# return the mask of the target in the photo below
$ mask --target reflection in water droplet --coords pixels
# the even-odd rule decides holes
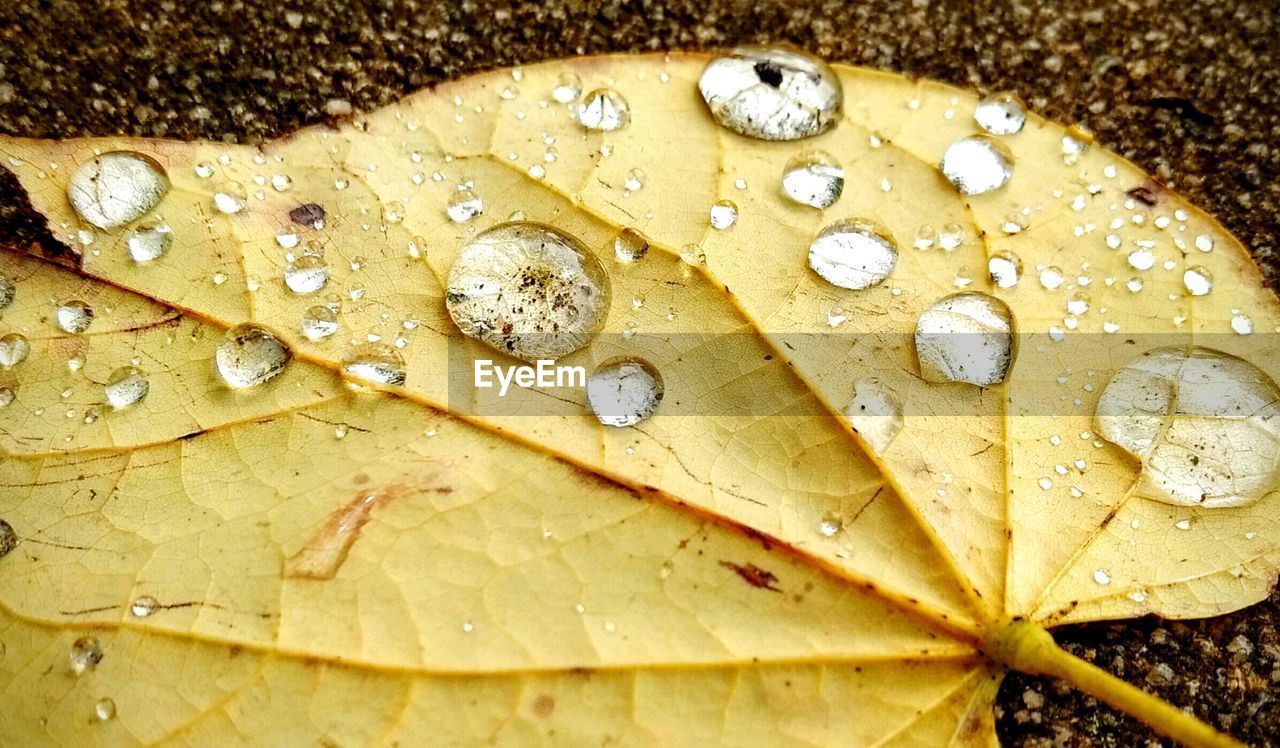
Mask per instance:
[[[102,659],[104,654],[99,640],[94,637],[87,636],[76,639],[73,643],[69,655],[70,666],[76,675],[82,674],[87,670],[94,669]]]
[[[961,138],[950,145],[943,155],[940,166],[944,174],[963,195],[977,195],[1003,187],[1012,175],[1012,157],[1004,146],[987,136],[978,135]]]
[[[284,275],[284,281],[287,287],[295,294],[304,295],[318,292],[327,284],[330,274],[330,268],[326,260],[321,256],[310,254],[304,254],[285,268]]]
[[[552,99],[561,104],[568,104],[578,99],[582,91],[582,81],[576,74],[567,72],[558,76],[551,93]]]
[[[883,229],[868,221],[853,219],[836,222],[821,230],[810,245],[808,259],[809,265],[820,277],[837,286],[858,291],[881,283],[891,274],[898,260],[898,251],[894,242]]]
[[[964,382],[980,386],[989,386],[1003,382],[1013,358],[1013,315],[1004,302],[985,293],[969,291],[945,297],[927,308],[918,319],[915,335],[915,344],[923,378],[932,382]]]
[[[793,156],[785,165],[782,180],[783,193],[795,202],[820,209],[825,209],[837,201],[842,193],[844,185],[844,169],[827,153],[820,151],[812,151]]]
[[[283,371],[291,356],[289,349],[269,331],[257,325],[243,324],[228,331],[226,338],[217,348],[215,354],[216,367],[221,378],[228,386],[235,388],[248,388],[264,383]]]
[[[149,595],[144,595],[135,599],[131,606],[131,612],[133,616],[140,618],[144,618],[153,614],[159,607],[159,603],[157,599]]]
[[[139,226],[130,233],[126,242],[130,258],[135,262],[142,263],[153,261],[164,255],[171,248],[173,241],[173,233],[168,225],[156,223],[148,223]]]
[[[6,520],[0,520],[0,558],[4,557],[14,549],[18,545],[19,539],[15,530]]]
[[[699,90],[713,117],[721,126],[745,136],[768,140],[795,140],[819,134],[833,126],[840,116],[843,95],[840,81],[832,69],[822,60],[804,53],[772,48],[746,46],[712,59],[699,78]]]
[[[353,347],[343,359],[343,371],[350,377],[361,382],[394,386],[402,386],[406,380],[405,364],[401,355],[392,347],[384,343],[366,342]]]
[[[643,234],[631,228],[623,228],[615,237],[613,241],[613,248],[616,259],[623,262],[636,262],[645,256],[649,249],[649,242]]]
[[[622,95],[613,89],[605,88],[593,90],[585,96],[578,107],[578,122],[587,129],[607,132],[622,129],[630,123],[631,115],[628,103]]]
[[[133,367],[122,367],[113,371],[108,378],[104,386],[106,402],[114,408],[121,409],[133,405],[145,398],[149,391],[149,383],[146,377],[137,369]]]
[[[95,703],[95,715],[99,720],[104,722],[113,719],[116,714],[116,706],[114,701],[109,698],[103,698]]]
[[[1267,374],[1249,362],[1226,353],[1198,346],[1157,348],[1133,359],[1117,372],[1099,397],[1094,422],[1098,434],[1142,461],[1139,494],[1168,504],[1213,507],[1244,506],[1254,502],[1280,485],[1280,390]]]
[[[1061,269],[1055,266],[1048,266],[1041,270],[1039,276],[1039,280],[1042,286],[1049,290],[1055,290],[1061,287],[1065,280],[1065,277]]]
[[[22,363],[30,353],[30,345],[26,337],[18,333],[10,333],[0,337],[0,367],[9,368]]]
[[[737,222],[738,216],[738,210],[736,204],[728,200],[721,200],[712,205],[710,212],[710,223],[713,229],[722,230],[731,228]]]
[[[17,290],[16,283],[8,277],[0,276],[0,311],[2,311],[13,303]]]
[[[821,520],[819,524],[819,532],[825,537],[833,537],[840,532],[843,527],[841,519],[833,515],[826,515]]]
[[[1108,572],[1102,569],[1098,569],[1093,572],[1093,580],[1100,585],[1106,585],[1111,582],[1111,578]]]
[[[843,413],[853,427],[876,453],[883,454],[903,427],[903,411],[901,402],[895,391],[874,378],[867,378],[854,381],[854,399],[844,408]]]
[[[997,251],[988,259],[988,271],[993,282],[997,287],[1006,289],[1015,287],[1020,279],[1022,271],[1022,264],[1020,258],[1014,253],[1007,251]]]
[[[230,215],[239,213],[245,206],[247,202],[247,197],[243,188],[233,183],[225,183],[214,193],[213,200],[215,208],[222,213]]]
[[[446,211],[449,218],[455,222],[466,222],[482,214],[484,209],[483,201],[471,189],[463,189],[456,192],[449,200]]]
[[[615,427],[630,427],[651,416],[657,409],[663,398],[664,386],[660,374],[646,361],[635,358],[618,358],[603,363],[592,372],[587,383],[587,399],[594,413],[603,425]]]
[[[339,327],[336,314],[328,307],[324,305],[314,305],[304,311],[301,322],[301,330],[308,339],[315,341],[331,336],[337,331]]]
[[[1203,296],[1209,294],[1213,288],[1213,282],[1211,273],[1205,268],[1201,266],[1194,266],[1186,270],[1183,275],[1183,283],[1188,292],[1193,296]]]
[[[989,133],[996,135],[1009,135],[1017,133],[1023,128],[1026,120],[1026,110],[1020,99],[1015,94],[1004,93],[990,95],[981,100],[975,108],[974,119],[980,127]]]
[[[68,333],[77,334],[85,332],[93,321],[94,313],[87,303],[77,300],[72,300],[63,303],[57,308],[55,316],[59,328]]]
[[[446,287],[446,307],[462,332],[497,349],[527,360],[564,356],[585,346],[604,323],[609,303],[609,279],[599,261],[578,240],[554,228],[528,221],[501,224],[478,234],[462,250],[451,269]]]
[[[68,184],[68,196],[74,210],[83,220],[100,228],[111,229],[140,218],[159,203],[169,189],[169,181],[162,167],[150,158],[137,153],[122,151],[112,151],[100,155],[84,163],[75,170]]]

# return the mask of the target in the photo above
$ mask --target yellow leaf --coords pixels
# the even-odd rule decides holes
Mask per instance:
[[[1241,246],[1214,222],[1085,135],[1030,115],[1020,132],[986,140],[1013,163],[1007,185],[965,196],[938,169],[951,144],[979,133],[970,92],[837,65],[845,105],[833,127],[800,141],[760,141],[718,126],[696,92],[707,56],[585,58],[471,77],[331,128],[315,127],[261,147],[112,138],[57,142],[0,138],[0,151],[57,237],[79,253],[75,269],[11,251],[0,255],[0,273],[16,290],[0,329],[26,338],[31,352],[0,375],[14,397],[0,412],[0,513],[18,544],[0,559],[0,734],[16,743],[457,742],[848,744],[993,744],[992,700],[1006,666],[1061,676],[1190,743],[1226,740],[1183,714],[1055,650],[1043,627],[1144,614],[1207,617],[1264,598],[1280,566],[1280,493],[1263,470],[1264,495],[1232,507],[1176,506],[1151,477],[1159,463],[1101,438],[1094,407],[1112,376],[1149,348],[1211,346],[1273,373],[1280,351],[1262,334],[1280,325],[1280,309]],[[619,357],[641,357],[660,375],[665,390],[655,415],[627,429],[602,426],[581,386],[522,389],[507,396],[471,387],[475,362],[521,363],[457,332],[445,298],[451,268],[480,231],[517,218],[553,226],[597,256],[610,286],[602,331],[556,364],[590,369]],[[1012,364],[986,387],[952,380],[916,332],[922,315],[947,323],[974,306],[1012,319]],[[841,220],[897,256],[884,280],[850,291],[808,267],[814,236]],[[288,350],[256,386],[229,388],[218,373],[229,330],[251,323]],[[843,194],[823,210],[787,200],[779,186],[792,158],[819,150],[845,170]],[[630,122],[617,130],[584,129],[618,100],[588,95],[583,117],[552,92],[576,79],[587,92],[610,86],[626,102]],[[82,206],[109,195],[118,151],[132,168],[164,174],[126,205]],[[104,655],[77,675],[68,654],[80,637],[96,639]],[[613,244],[624,228],[652,247],[636,262],[617,261]],[[94,311],[83,333],[59,319],[58,307],[77,299]],[[390,377],[362,382],[353,358],[373,351]],[[899,401],[901,423],[860,407]]]

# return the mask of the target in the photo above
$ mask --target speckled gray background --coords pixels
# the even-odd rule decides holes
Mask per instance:
[[[329,118],[328,112],[376,107],[437,81],[499,66],[598,52],[720,47],[743,42],[788,42],[828,58],[938,79],[981,90],[1013,90],[1049,118],[1088,124],[1101,143],[1123,154],[1212,213],[1251,248],[1274,288],[1280,281],[1280,104],[1280,4],[1273,0],[1080,0],[1076,2],[736,2],[732,0],[506,3],[369,0],[292,1],[162,0],[0,0],[0,133],[54,137],[119,133],[246,142],[269,138]],[[1191,624],[1151,622],[1078,627],[1058,634],[1073,650],[1222,726],[1253,745],[1280,745],[1280,595],[1240,614]],[[1154,738],[1134,723],[1041,679],[1013,676],[1001,690],[1000,733],[1006,745],[1139,745]],[[39,222],[22,208],[11,181],[0,180],[0,242],[39,239]]]

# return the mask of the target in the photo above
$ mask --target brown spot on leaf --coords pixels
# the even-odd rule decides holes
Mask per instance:
[[[532,704],[533,713],[540,718],[547,718],[553,713],[556,705],[555,699],[551,696],[546,694],[542,694],[535,698]]]
[[[782,591],[776,586],[778,579],[774,574],[751,563],[741,565],[726,561],[721,561],[720,565],[733,571],[742,579],[753,587],[778,592]]]

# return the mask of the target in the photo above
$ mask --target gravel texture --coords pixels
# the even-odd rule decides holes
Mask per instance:
[[[1280,277],[1280,6],[1273,0],[1079,0],[1075,2],[738,2],[731,0],[494,3],[411,0],[180,1],[174,0],[8,0],[0,3],[0,133],[45,137],[122,134],[255,142],[345,113],[383,106],[422,86],[495,67],[598,52],[715,48],[746,42],[794,44],[831,59],[935,78],[984,91],[1015,90],[1036,110],[1059,121],[1085,123],[1099,139],[1211,212],[1252,249],[1273,288]],[[1142,621],[1074,627],[1055,633],[1070,650],[1183,706],[1253,745],[1280,745],[1280,595],[1240,613],[1200,622]],[[1088,698],[1043,679],[1014,675],[1000,693],[999,730],[1004,745],[1141,745],[1159,742],[1148,730]],[[25,210],[11,179],[0,179],[0,237],[20,241],[40,238],[40,223]]]

